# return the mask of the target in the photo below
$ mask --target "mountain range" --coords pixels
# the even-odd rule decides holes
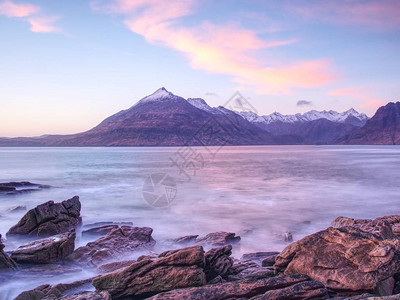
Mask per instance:
[[[250,109],[238,111],[221,106],[217,107],[210,107],[202,98],[193,98],[185,99],[171,93],[164,88],[160,88],[152,94],[142,99],[130,108],[119,112],[107,118],[94,128],[82,133],[67,135],[47,135],[39,137],[13,138],[0,138],[0,146],[170,146],[193,145],[246,145],[311,144],[396,144],[400,143],[400,103],[390,103],[386,106],[379,109],[374,117],[370,119],[364,114],[360,113],[353,109],[340,113],[333,111],[318,111],[312,110],[303,114],[283,115],[277,112],[269,115],[260,116]]]

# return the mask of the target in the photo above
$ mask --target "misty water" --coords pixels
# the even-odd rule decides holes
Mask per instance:
[[[204,235],[211,232],[220,231],[236,232],[243,240],[234,248],[234,256],[239,258],[245,252],[281,250],[288,244],[283,237],[286,232],[291,232],[294,240],[327,227],[338,215],[359,218],[371,218],[391,214],[400,214],[400,148],[393,146],[253,146],[249,147],[219,147],[183,149],[172,148],[0,148],[0,182],[17,181],[29,181],[53,186],[49,189],[16,195],[0,195],[0,232],[3,236],[27,211],[10,212],[15,206],[25,206],[29,209],[49,200],[60,201],[79,195],[82,205],[83,225],[98,222],[131,222],[136,226],[148,226],[154,229],[153,236],[157,243],[155,251],[160,252],[171,247],[169,239],[191,234]],[[0,299],[10,299],[22,291],[47,283],[71,282],[75,280],[87,278],[95,274],[93,270],[82,271],[48,276],[44,273],[9,276],[0,283]],[[177,195],[168,207],[155,208],[143,199],[142,190],[145,180],[153,173],[167,173],[176,181]],[[190,177],[171,164],[171,159],[177,159],[182,150],[201,154],[196,161],[196,174],[191,167],[185,169]],[[6,251],[12,251],[25,240],[5,240]],[[88,240],[78,237],[76,247],[86,244]],[[143,253],[133,253],[134,258]]]

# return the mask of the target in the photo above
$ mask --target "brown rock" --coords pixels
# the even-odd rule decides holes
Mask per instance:
[[[325,299],[329,298],[327,290],[323,284],[319,282],[313,281],[304,281],[306,282],[301,282],[291,286],[281,289],[269,291],[262,295],[256,296],[249,300],[289,300],[312,299]]]
[[[233,264],[233,260],[230,256],[232,253],[232,245],[227,245],[220,248],[214,248],[208,251],[205,255],[205,263],[206,261],[205,270],[207,281],[211,280],[219,275],[223,277],[226,275]]]
[[[130,266],[112,273],[107,274],[93,280],[93,284],[98,291],[108,291],[114,299],[137,296],[138,297],[143,297],[157,293],[174,289],[204,285],[206,281],[203,269],[205,264],[204,249],[198,245],[194,247],[184,248],[179,250],[169,251],[160,254],[160,257],[154,260],[146,259],[134,263]]]
[[[4,249],[5,245],[2,242],[2,237],[0,233],[0,270],[15,270],[17,269],[17,265],[15,261],[6,254],[3,249]]]
[[[154,246],[155,242],[151,235],[153,230],[148,227],[139,227],[121,226],[123,227],[114,229],[105,236],[100,238],[95,241],[91,242],[86,245],[75,250],[67,259],[83,265],[97,266],[111,260],[117,260],[125,257],[126,254],[134,251],[150,249]]]
[[[272,255],[263,259],[261,265],[264,267],[269,267],[274,265],[275,264],[275,260],[278,254],[274,255]]]
[[[208,285],[196,288],[178,289],[169,292],[161,293],[150,298],[152,300],[175,300],[179,299],[196,300],[204,300],[202,299],[213,300],[240,299],[241,298],[247,299],[267,292],[271,290],[276,290],[291,286],[297,283],[308,281],[310,277],[303,275],[291,275],[289,276],[282,276],[269,278],[256,281],[243,281],[229,282],[220,284]]]
[[[53,296],[53,295],[43,298],[43,300],[112,300],[112,299],[108,292],[103,291],[101,292],[92,292],[87,291],[83,292],[80,292],[76,294],[59,297]]]
[[[112,272],[113,272],[120,269],[125,268],[137,261],[134,260],[126,260],[122,261],[119,261],[106,264],[100,266],[96,269],[102,274]]]
[[[227,245],[231,245],[235,244],[239,242],[241,238],[240,237],[235,235],[235,233],[221,232],[213,232],[215,233],[210,233],[205,236],[206,237],[199,238],[197,239],[196,244],[204,245],[205,246],[218,247]]]
[[[7,236],[14,235],[48,236],[64,233],[76,228],[81,222],[80,209],[81,211],[81,204],[78,196],[71,198],[60,203],[56,203],[50,201],[40,205],[35,208],[30,210],[24,215],[20,221],[7,232]]]
[[[104,225],[102,226],[91,228],[87,230],[82,231],[82,236],[88,235],[87,236],[93,235],[96,236],[100,236],[108,234],[112,230],[120,227],[117,225]]]
[[[241,260],[245,260],[249,259],[255,262],[259,265],[262,265],[262,262],[263,260],[272,256],[275,256],[280,253],[278,252],[254,252],[256,253],[251,253],[243,254],[243,257],[242,255]]]
[[[194,244],[196,241],[198,237],[198,235],[189,235],[181,237],[172,240],[174,243],[182,245],[187,245]]]
[[[11,254],[11,258],[15,260],[18,263],[46,264],[47,264],[59,261],[65,258],[73,252],[75,245],[75,240],[76,236],[75,231],[69,233],[65,233],[53,236],[45,239],[37,240],[21,246],[15,250]]]
[[[389,223],[385,221],[378,221],[361,228],[347,226],[342,228],[330,228],[306,237],[290,245],[276,257],[275,267],[276,273],[293,274],[305,274],[317,281],[321,282],[331,289],[336,290],[371,291],[376,288],[378,283],[392,276],[400,270],[400,262],[398,258],[400,247],[400,241],[393,235]]]

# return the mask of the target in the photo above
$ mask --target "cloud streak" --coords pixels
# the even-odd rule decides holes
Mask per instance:
[[[360,107],[365,109],[374,110],[386,103],[379,99],[378,99],[372,95],[367,93],[364,91],[358,88],[344,88],[342,89],[337,89],[329,91],[328,95],[333,96],[342,96],[349,97],[354,99],[358,99],[363,101],[365,102],[360,105]]]
[[[236,23],[216,24],[207,21],[203,21],[198,25],[190,27],[182,25],[181,19],[194,13],[198,1],[190,0],[172,0],[167,2],[151,0],[114,0],[110,6],[110,1],[101,1],[97,0],[91,3],[93,8],[104,12],[123,15],[125,24],[131,31],[144,37],[149,43],[170,48],[182,53],[187,59],[192,68],[212,73],[231,76],[236,83],[242,87],[252,89],[261,94],[290,94],[296,88],[306,88],[322,86],[331,82],[335,77],[330,60],[323,59],[317,60],[292,62],[285,64],[277,64],[260,58],[264,52],[273,48],[287,46],[297,42],[297,39],[269,40],[259,38],[255,32],[244,28]]]
[[[41,11],[41,8],[35,5],[27,3],[14,3],[9,0],[5,0],[7,1],[0,2],[0,14],[10,18],[19,18],[29,23],[30,25],[30,31],[37,33],[57,33],[62,31],[53,23],[60,17],[52,16],[45,16],[37,14]]]
[[[303,100],[299,100],[296,104],[298,106],[311,106],[313,105],[312,101]]]

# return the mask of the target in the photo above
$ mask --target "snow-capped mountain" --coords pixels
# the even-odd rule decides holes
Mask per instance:
[[[253,123],[259,122],[268,124],[276,122],[289,123],[294,123],[298,122],[302,123],[316,120],[321,119],[326,119],[333,122],[341,123],[345,123],[348,118],[355,118],[364,124],[369,118],[365,114],[357,112],[355,109],[352,108],[342,113],[340,113],[332,110],[328,111],[320,111],[312,110],[303,114],[298,113],[294,115],[284,115],[278,112],[275,112],[269,115],[259,116],[252,112],[239,112],[240,115],[249,121]]]

